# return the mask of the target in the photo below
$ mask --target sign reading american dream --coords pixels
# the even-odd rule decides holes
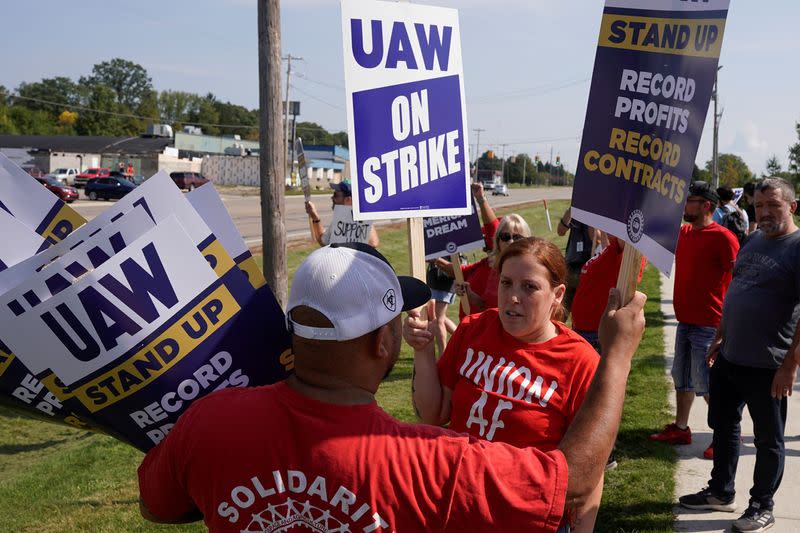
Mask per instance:
[[[633,245],[664,273],[670,272],[687,192],[717,70],[729,0],[678,1],[628,0],[607,0],[603,15],[572,200],[572,214],[576,219],[614,235]]]
[[[34,178],[11,161],[4,154],[0,153],[0,209],[12,216],[44,238],[41,250],[63,239],[86,222],[84,218],[39,183]]]
[[[427,261],[452,254],[466,252],[478,248],[482,248],[485,244],[477,212],[473,209],[472,213],[467,216],[443,217],[428,217],[424,219],[425,253],[425,260]]]
[[[412,4],[370,0],[342,0],[343,43],[350,150],[353,164],[353,212],[356,220],[455,215],[467,215],[470,211],[467,127],[458,14],[456,10]]]

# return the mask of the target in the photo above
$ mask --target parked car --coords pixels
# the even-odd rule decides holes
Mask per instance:
[[[64,185],[59,181],[52,177],[48,176],[43,176],[45,177],[34,178],[46,188],[52,192],[62,200],[67,203],[71,203],[79,197],[78,191],[72,187]]]
[[[44,176],[44,173],[38,166],[30,164],[26,164],[21,166],[23,170],[35,178],[40,178]]]
[[[505,184],[495,184],[492,190],[492,195],[500,195],[507,196],[509,195],[508,186]]]
[[[169,175],[180,189],[187,189],[190,191],[210,181],[197,172],[173,172]]]
[[[95,178],[108,177],[110,174],[110,169],[108,168],[93,167],[87,169],[83,172],[77,175],[74,180],[74,187],[84,187],[87,183],[88,180]]]
[[[141,175],[134,175],[130,178],[136,186],[140,185],[146,180],[145,176]]]
[[[58,168],[53,171],[48,175],[52,176],[55,179],[59,181],[64,185],[73,186],[75,181],[75,178],[79,173],[78,169],[74,168],[68,168]]]
[[[105,200],[121,198],[130,192],[135,189],[135,185],[126,179],[121,179],[117,177],[101,177],[99,178],[94,178],[88,181],[85,186],[85,194],[91,200],[105,199]]]

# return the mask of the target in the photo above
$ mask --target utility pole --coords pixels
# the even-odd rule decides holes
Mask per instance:
[[[284,119],[284,132],[285,136],[284,138],[287,144],[285,144],[285,149],[287,153],[290,148],[288,145],[289,133],[289,123],[288,119],[289,115],[289,92],[290,88],[291,66],[292,60],[301,60],[304,58],[293,56],[289,54],[281,59],[287,60],[287,67],[286,84],[284,108],[285,106]],[[291,172],[295,155],[293,145],[291,148],[292,154],[291,161],[288,162],[288,174],[291,179]]]
[[[508,146],[508,143],[500,144],[501,148],[502,146],[502,164],[501,169],[502,179],[502,183],[506,183],[504,170],[505,166],[505,157],[504,155],[506,146]]]
[[[476,143],[475,168],[475,172],[473,178],[477,177],[478,165],[479,160],[480,156],[479,148],[480,144],[479,141],[481,132],[485,131],[485,129],[477,128],[473,129],[476,134]]]
[[[722,66],[718,66],[713,89],[712,96],[714,103],[714,115],[713,138],[712,171],[713,186],[716,188],[719,187],[718,156],[718,140],[719,122],[721,118],[721,113],[718,113],[718,73]]]
[[[288,300],[288,278],[286,256],[286,235],[284,222],[285,202],[286,139],[281,137],[281,105],[280,90],[281,54],[280,0],[258,0],[258,44],[260,111],[259,129],[260,154],[260,181],[263,269],[265,277],[281,307],[285,307]]]

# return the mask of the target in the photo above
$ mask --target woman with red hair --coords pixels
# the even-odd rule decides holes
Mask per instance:
[[[482,439],[505,442],[518,447],[534,446],[544,450],[556,449],[582,403],[599,362],[599,355],[585,340],[562,323],[566,268],[563,256],[556,246],[542,238],[530,237],[516,241],[505,247],[497,260],[496,268],[499,275],[497,294],[498,308],[464,318],[437,363],[427,321],[420,320],[419,313],[411,312],[404,325],[404,338],[415,349],[413,392],[414,407],[423,422],[438,425],[449,424],[450,428]],[[576,531],[592,531],[602,491],[602,482],[591,500],[576,510]]]

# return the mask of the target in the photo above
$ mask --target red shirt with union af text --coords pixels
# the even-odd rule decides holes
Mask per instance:
[[[555,450],[581,405],[599,363],[599,355],[584,339],[561,323],[554,322],[558,332],[554,338],[542,343],[523,343],[504,331],[500,321],[498,309],[491,309],[477,315],[471,315],[461,322],[437,364],[441,384],[452,390],[450,429],[488,440],[508,443],[518,447],[533,446],[546,450]]]
[[[302,395],[283,382],[271,386],[222,390],[197,401],[183,414],[166,438],[147,454],[138,471],[141,498],[149,510],[160,519],[177,519],[197,507],[211,532],[252,532],[304,530],[365,532],[482,531],[555,531],[563,517],[568,474],[565,456],[558,450],[547,452],[482,441],[438,427],[397,422],[375,404],[347,406],[324,403]]]

